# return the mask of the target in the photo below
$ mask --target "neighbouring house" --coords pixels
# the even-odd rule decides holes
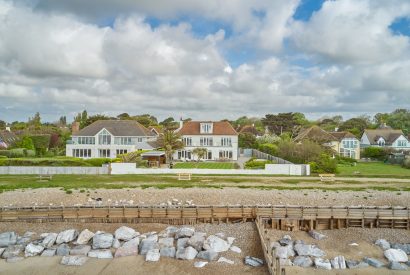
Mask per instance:
[[[19,139],[18,136],[13,133],[9,127],[6,127],[6,130],[0,130],[0,149],[6,149],[15,144],[18,140]]]
[[[361,147],[365,148],[366,147],[378,147],[389,148],[397,150],[410,150],[410,143],[408,139],[404,134],[402,130],[396,130],[389,127],[384,126],[384,127],[376,129],[366,129],[363,134],[361,138]]]
[[[163,133],[163,131],[160,127],[156,126],[151,126],[147,128],[149,129],[148,130],[152,132],[154,135],[158,137],[159,135]]]
[[[141,150],[153,150],[159,147],[156,140],[157,136],[135,120],[101,120],[95,122],[88,126],[80,130],[78,123],[73,123],[72,136],[72,140],[67,143],[66,148],[66,156],[85,158],[115,158],[119,155]]]
[[[236,161],[238,158],[238,134],[229,122],[225,121],[190,121],[184,123],[180,121],[180,126],[176,131],[181,135],[185,148],[176,152],[173,157],[174,160],[180,160],[184,161],[195,160],[198,158],[191,152],[196,148],[204,148],[208,150],[204,160],[229,160]]]
[[[241,127],[239,127],[239,134],[242,134],[247,133],[251,134],[256,137],[258,137],[262,136],[263,133],[256,129],[257,128],[253,125],[245,125]]]
[[[348,132],[328,132],[315,125],[306,129],[302,130],[299,134],[294,140],[296,142],[300,142],[304,140],[311,140],[331,149],[341,156],[356,159],[360,159],[360,142],[352,133]]]

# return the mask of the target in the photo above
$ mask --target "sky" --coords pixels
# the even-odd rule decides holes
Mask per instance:
[[[202,120],[232,118],[243,116],[263,116],[268,113],[289,112],[304,112],[310,117],[330,116],[338,113],[348,118],[356,114],[370,114],[393,111],[398,108],[410,108],[410,1],[406,0],[223,0],[138,0],[70,0],[22,0],[16,1],[0,0],[0,119],[8,121],[25,120],[38,111],[44,120],[53,121],[64,115],[71,121],[75,114],[85,109],[91,114],[100,113],[115,115],[125,112],[134,115],[148,113],[163,119],[169,116]]]

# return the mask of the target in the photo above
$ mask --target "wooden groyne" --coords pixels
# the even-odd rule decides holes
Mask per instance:
[[[244,206],[174,206],[170,207],[158,206],[75,206],[65,207],[61,206],[39,207],[6,207],[0,208],[0,222],[11,221],[43,222],[64,221],[91,222],[120,223],[158,223],[181,224],[255,221],[257,217],[261,218],[264,228],[272,228],[282,230],[334,229],[351,227],[372,228],[393,228],[410,230],[410,207],[404,207],[315,207],[291,206]]]

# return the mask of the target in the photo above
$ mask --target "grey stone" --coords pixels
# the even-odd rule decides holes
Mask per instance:
[[[44,249],[44,247],[40,245],[36,245],[32,243],[29,243],[25,248],[25,257],[32,257],[37,255],[41,253]]]
[[[391,262],[406,262],[409,260],[407,255],[403,250],[399,249],[389,249],[384,251],[384,256]]]
[[[59,233],[56,240],[56,244],[68,243],[74,241],[75,239],[78,235],[78,231],[74,229],[68,229],[70,230],[66,230]]]
[[[189,238],[189,239],[187,243],[188,245],[193,247],[194,248],[198,251],[202,250],[202,248],[204,244],[206,236],[206,233],[200,232],[195,232],[193,236]]]
[[[312,231],[309,231],[309,234],[313,239],[318,240],[322,240],[327,237],[326,236],[326,235],[320,233],[314,230],[310,230]]]
[[[194,235],[195,231],[195,229],[191,227],[183,227],[179,229],[178,229],[176,233],[175,234],[175,238],[177,239],[181,238],[192,237]]]
[[[276,248],[281,246],[279,242],[273,241],[275,242],[271,242],[270,245],[270,247],[271,249]]]
[[[410,253],[410,244],[405,244],[393,243],[395,244],[391,244],[391,248],[403,250],[405,253],[409,255]]]
[[[181,238],[177,240],[177,249],[179,249],[187,247],[188,245],[189,238]]]
[[[320,249],[314,245],[313,245],[298,244],[294,245],[294,250],[296,251],[297,255],[302,256],[322,257],[325,256],[325,252]]]
[[[70,253],[70,255],[87,255],[90,250],[91,250],[91,246],[89,245],[78,245],[71,248]]]
[[[294,259],[293,264],[296,266],[305,267],[309,267],[313,266],[313,262],[311,258],[307,256],[296,256]]]
[[[389,262],[388,267],[389,269],[394,270],[399,270],[404,271],[408,269],[409,268],[405,265],[398,262]]]
[[[106,249],[111,247],[114,240],[114,238],[112,234],[108,233],[101,233],[99,234],[95,234],[93,238],[92,247],[94,249]]]
[[[327,259],[319,258],[315,258],[314,261],[316,267],[320,269],[332,270],[331,269],[331,264],[329,260]]]
[[[36,235],[36,233],[31,231],[28,231],[24,233],[23,236],[23,237],[27,237],[30,238],[35,235]]]
[[[24,246],[22,245],[9,245],[2,254],[2,258],[6,259],[19,256],[23,251],[24,250]]]
[[[346,269],[346,262],[344,256],[338,255],[340,256],[337,256],[333,259],[331,259],[331,263],[333,268],[336,269]]]
[[[16,244],[23,245],[24,245],[28,244],[31,240],[31,238],[29,237],[18,237],[17,240]]]
[[[0,247],[7,247],[10,245],[15,245],[17,241],[17,234],[14,232],[3,232],[5,233],[0,233]]]
[[[25,259],[23,258],[25,257],[14,256],[9,258],[8,259],[7,257],[6,262],[10,263],[14,263],[19,262]]]
[[[159,246],[157,242],[149,239],[145,239],[143,240],[142,240],[139,246],[139,251],[141,255],[146,255],[146,253],[150,250],[155,249],[159,249]]]
[[[246,256],[244,260],[244,262],[245,264],[250,266],[257,267],[262,266],[264,263],[265,262],[261,259],[255,257],[247,256]]]
[[[49,248],[53,246],[56,241],[58,234],[56,233],[48,233],[50,234],[46,234],[48,235],[43,239],[42,244],[45,248]]]
[[[116,249],[120,247],[121,247],[121,242],[119,240],[115,239],[114,240],[112,246],[112,247]]]
[[[174,245],[174,238],[168,237],[166,238],[160,238],[158,242],[159,245],[161,249],[165,247],[173,247]]]
[[[175,237],[175,235],[178,230],[178,228],[174,226],[168,226],[165,230],[167,236],[170,237]]]
[[[182,249],[178,249],[176,252],[176,258],[179,259],[188,260],[192,260],[197,256],[198,252],[197,250],[196,250],[192,247],[188,246],[188,247]]]
[[[197,255],[197,258],[203,259],[209,261],[215,261],[218,257],[218,253],[212,250],[208,250],[204,251],[200,251]]]
[[[406,264],[408,266],[410,266],[410,261],[407,261]],[[0,254],[1,256],[1,252]]]
[[[90,250],[87,255],[91,258],[106,259],[112,259],[113,257],[112,253],[110,249],[102,249],[100,250]]]
[[[80,266],[87,262],[88,258],[85,256],[79,255],[75,255],[77,256],[63,256],[60,263],[64,265],[73,266]]]
[[[371,266],[375,267],[376,268],[380,268],[384,266],[384,263],[374,258],[369,257],[365,257],[363,260],[363,261]]]
[[[349,269],[352,269],[365,268],[369,266],[370,265],[365,262],[361,261],[350,260],[346,260],[346,264]]]
[[[67,244],[60,244],[57,248],[56,254],[59,256],[65,256],[69,255],[70,249],[69,245]]]
[[[375,244],[380,247],[384,250],[390,249],[391,247],[389,242],[384,239],[379,239],[377,240],[376,240]]]
[[[169,257],[174,258],[176,253],[176,251],[175,247],[163,247],[161,248],[160,249],[160,255],[163,257]]]
[[[45,249],[41,255],[43,257],[50,257],[55,256],[56,252],[56,249],[54,248],[48,248],[50,249]]]
[[[140,242],[139,237],[137,237],[133,239],[124,243],[122,246],[117,249],[115,253],[115,257],[120,257],[129,256],[138,255],[139,248],[139,244]]]
[[[5,250],[7,248],[0,248],[0,258],[1,256]]]
[[[153,249],[149,250],[146,254],[145,260],[149,262],[155,262],[159,261],[160,257],[160,253],[159,249]]]
[[[208,263],[209,262],[202,261],[198,261],[194,263],[194,267],[199,268],[201,268],[207,265]]]
[[[275,249],[275,256],[281,259],[287,259],[288,257],[288,248],[284,246],[280,246]]]
[[[230,245],[224,240],[214,235],[210,235],[205,241],[203,247],[206,250],[212,250],[216,252],[224,252],[229,250]]]
[[[126,226],[122,226],[116,230],[115,233],[115,238],[119,240],[128,241],[140,235],[140,233],[135,231],[134,229]]]
[[[280,241],[279,239],[279,244],[283,246],[286,246],[293,243],[293,242],[290,236],[289,235],[285,235],[285,237],[284,235]]]
[[[226,263],[232,265],[234,264],[234,261],[226,258],[224,257],[220,257],[217,262],[220,263]]]
[[[82,245],[88,244],[92,238],[93,238],[95,234],[89,230],[88,229],[84,229],[79,235],[77,239],[77,244]]]
[[[281,266],[292,266],[292,261],[289,259],[279,259],[279,262]]]
[[[232,252],[240,254],[242,251],[239,247],[235,246],[231,246],[230,248],[230,252],[231,250]]]

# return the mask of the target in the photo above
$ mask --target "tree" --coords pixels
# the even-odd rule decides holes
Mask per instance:
[[[343,123],[342,124],[339,129],[341,131],[348,131],[355,135],[359,140],[361,136],[365,129],[369,127],[370,125],[368,118],[364,117],[358,117],[356,118],[352,118],[348,120]]]
[[[7,123],[5,121],[1,120],[0,121],[0,130],[4,130],[6,127]]]
[[[120,114],[116,117],[121,120],[126,120],[130,119],[130,115],[127,113],[123,113],[121,114]]]
[[[205,158],[207,154],[207,149],[205,148],[195,148],[192,152],[193,154],[197,156],[197,162],[200,162],[200,160]]]
[[[268,129],[277,135],[280,135],[285,132],[293,133],[297,131],[300,127],[302,125],[308,121],[304,117],[304,115],[300,113],[280,113],[276,115],[272,114],[267,114],[262,120],[263,125],[268,127]]]
[[[41,117],[39,112],[36,112],[33,118],[29,118],[28,124],[34,126],[36,128],[40,128],[41,126]]]
[[[240,133],[238,137],[238,144],[240,148],[252,148],[256,149],[258,146],[256,138],[253,134],[249,133]]]
[[[84,123],[82,120],[80,123],[80,128],[83,128],[95,122],[95,121],[102,120],[107,120],[114,119],[105,115],[100,114],[96,114],[98,115],[89,116]]]
[[[35,149],[33,141],[29,136],[24,136],[21,141],[17,144],[18,147],[23,148],[30,150],[34,150]]]
[[[403,134],[408,135],[410,132],[410,110],[402,109],[398,109],[396,110],[390,114],[387,120],[387,125],[388,125],[395,129],[400,129],[405,133]]]
[[[161,134],[158,139],[158,142],[160,145],[165,151],[166,158],[166,162],[168,163],[172,160],[172,156],[175,152],[176,151],[184,148],[183,142],[181,140],[181,136],[177,133],[171,130],[166,130]]]
[[[59,119],[59,125],[64,126],[66,126],[67,123],[66,116],[61,116]]]

